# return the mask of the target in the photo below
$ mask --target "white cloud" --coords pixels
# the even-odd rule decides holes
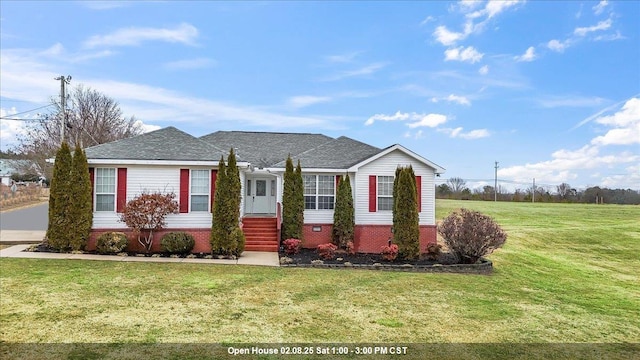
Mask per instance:
[[[186,59],[169,62],[165,63],[164,66],[165,69],[174,70],[178,70],[199,69],[211,67],[216,65],[216,62],[214,60],[207,58],[196,58],[192,59]]]
[[[595,15],[600,15],[608,5],[608,1],[606,0],[602,0],[596,5],[592,7],[593,10]]]
[[[402,113],[399,111],[392,115],[378,114],[376,114],[370,117],[365,123],[365,125],[371,125],[376,121],[402,121],[410,119],[411,117],[416,115],[416,113],[408,114],[410,113]]]
[[[362,52],[356,51],[352,52],[346,53],[345,54],[331,55],[325,56],[325,60],[330,63],[350,63]]]
[[[352,70],[343,71],[334,75],[319,80],[322,81],[336,81],[352,77],[365,76],[373,74],[378,71],[382,69],[388,65],[388,63],[382,62],[377,62]]]
[[[440,125],[445,123],[447,120],[447,116],[440,114],[422,114],[422,117],[417,121],[407,124],[408,127],[412,128],[423,127],[427,127],[434,128]]]
[[[489,66],[487,65],[482,66],[479,70],[478,69],[479,74],[483,75],[487,75],[489,72]]]
[[[133,2],[127,1],[107,1],[94,0],[90,1],[80,1],[80,4],[87,8],[94,10],[107,10],[129,6]]]
[[[25,127],[26,123],[23,121],[8,120],[4,119],[0,119],[0,147],[4,150],[8,149],[18,144],[17,143],[18,136],[25,134]],[[11,117],[11,115],[18,113],[15,107],[9,108],[11,109],[0,108],[0,118]]]
[[[423,130],[418,130],[417,132],[413,133],[410,131],[408,131],[404,133],[404,137],[407,138],[420,139],[424,137]]]
[[[470,106],[471,102],[465,97],[452,94],[448,95],[450,96],[445,97],[437,98],[439,97],[434,97],[430,100],[435,103],[436,103],[440,101],[446,101],[458,103],[458,104],[463,105]]]
[[[610,28],[612,24],[612,20],[610,19],[606,19],[608,20],[598,22],[598,24],[593,26],[587,27],[579,27],[574,30],[574,34],[580,36],[584,36],[592,32],[606,30]]]
[[[522,62],[530,62],[536,59],[535,48],[532,46],[527,49],[523,55],[517,56],[513,58],[516,60]]]
[[[439,42],[443,45],[448,46],[452,45],[461,40],[465,39],[468,35],[468,34],[456,32],[449,31],[445,26],[438,26],[434,32],[433,35],[436,39]]]
[[[591,143],[595,145],[628,145],[640,143],[640,98],[632,98],[625,103],[621,110],[612,115],[600,117],[594,120],[596,123],[613,127],[613,129],[608,130],[606,134],[592,139]]]
[[[420,26],[423,26],[433,21],[435,21],[435,18],[431,16],[427,16],[422,22],[421,20]]]
[[[616,33],[612,34],[599,35],[593,38],[594,41],[613,41],[617,40],[626,39],[626,37],[622,35],[619,31],[616,31]]]
[[[447,49],[445,52],[445,61],[457,61],[473,63],[480,61],[484,55],[476,50],[474,47],[470,46],[466,48],[462,47]]]
[[[462,0],[458,2],[458,6],[460,7],[461,11],[465,13],[469,11],[473,10],[482,5],[483,1],[481,0]]]
[[[485,9],[488,18],[492,18],[505,10],[523,1],[519,0],[490,0],[486,5]]]
[[[136,125],[141,126],[143,132],[145,133],[161,129],[163,127],[159,126],[150,124],[146,124],[139,120],[137,120],[136,123]]]
[[[567,107],[592,107],[600,105],[606,100],[600,97],[593,97],[577,96],[569,95],[567,96],[556,96],[543,98],[538,100],[541,106],[546,108]]]
[[[308,96],[295,96],[288,99],[287,103],[290,107],[297,108],[301,108],[309,106],[320,103],[325,103],[331,101],[332,99],[331,97],[323,96]]]
[[[552,50],[558,52],[564,52],[565,49],[569,46],[569,42],[567,41],[564,42],[554,39],[552,40],[551,40],[547,43],[547,47]]]
[[[545,182],[557,183],[578,178],[577,172],[587,170],[612,168],[617,164],[633,164],[627,169],[635,169],[640,161],[640,154],[637,150],[633,151],[610,152],[606,154],[601,154],[604,148],[611,145],[625,146],[640,143],[640,98],[632,98],[627,100],[622,108],[612,115],[602,116],[603,111],[587,119],[602,125],[612,127],[605,135],[595,137],[588,144],[577,150],[560,149],[551,154],[551,160],[543,161],[536,163],[507,167],[499,170],[497,175],[518,181],[528,181],[532,178]],[[640,178],[640,174],[634,174],[631,170],[629,176],[610,176],[602,177],[602,184],[606,186],[627,187],[637,187],[638,182],[631,180],[635,176],[636,180]],[[604,109],[609,111],[611,107]]]
[[[370,117],[365,123],[365,125],[371,125],[377,121],[413,121],[406,125],[411,128],[424,127],[435,127],[446,122],[448,118],[444,115],[439,114],[411,113],[404,113],[399,111],[392,115],[380,114],[376,114]]]
[[[472,130],[468,132],[463,132],[464,128],[462,127],[458,127],[456,128],[445,128],[439,129],[436,131],[448,134],[452,138],[456,138],[458,137],[469,140],[482,138],[491,136],[490,132],[486,129],[478,129]]]
[[[137,27],[123,28],[106,35],[94,35],[84,42],[84,47],[91,48],[105,46],[136,46],[146,41],[162,41],[172,43],[180,43],[193,46],[198,35],[198,30],[191,24],[183,23],[174,28],[141,28]]]

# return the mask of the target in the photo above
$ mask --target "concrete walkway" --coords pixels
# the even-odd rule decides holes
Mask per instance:
[[[35,252],[27,252],[23,251],[30,246],[25,244],[23,245],[15,245],[5,249],[0,250],[0,257],[15,258],[56,259],[83,260],[122,261],[123,262],[152,262],[175,263],[186,263],[244,265],[273,266],[279,266],[279,260],[278,253],[274,252],[261,252],[245,251],[237,260],[223,259],[175,258],[153,257],[123,256],[105,255],[83,254],[57,253]]]

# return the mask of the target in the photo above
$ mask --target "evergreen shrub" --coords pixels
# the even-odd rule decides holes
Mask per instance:
[[[195,245],[195,241],[194,237],[190,234],[185,232],[171,232],[164,235],[161,239],[160,243],[162,251],[167,252],[173,254],[185,254],[189,253],[193,249]]]
[[[115,254],[124,251],[128,245],[128,239],[127,235],[121,232],[108,232],[100,235],[97,240],[96,247],[96,251],[101,254]]]

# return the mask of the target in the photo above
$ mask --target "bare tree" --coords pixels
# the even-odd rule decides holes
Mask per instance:
[[[460,194],[465,188],[466,190],[466,181],[461,178],[457,177],[455,177],[447,180],[447,185],[448,183],[449,187],[454,194]]]
[[[137,135],[142,132],[141,124],[133,117],[125,118],[117,102],[106,95],[90,88],[78,84],[68,96],[66,116],[65,139],[73,148],[77,144],[83,148]],[[61,139],[60,132],[63,119],[60,101],[54,98],[52,102],[54,109],[52,113],[45,114],[42,119],[27,126],[25,134],[18,139],[17,151],[31,160],[40,174],[48,178],[52,176],[52,166],[46,162],[46,159],[53,158],[60,144]]]
[[[565,183],[559,184],[561,185],[556,186],[556,190],[557,194],[560,199],[561,200],[565,200],[576,193],[576,190],[572,188],[569,184]]]

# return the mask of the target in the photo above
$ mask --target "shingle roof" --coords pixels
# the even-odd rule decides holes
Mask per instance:
[[[109,143],[102,144],[90,147],[85,150],[88,159],[117,159],[140,160],[163,160],[208,161],[218,161],[223,155],[227,157],[227,152],[209,143],[192,136],[173,127],[168,127],[130,138],[124,139]],[[243,161],[242,157],[238,157],[238,161]]]
[[[334,140],[333,138],[320,134],[298,133],[249,132],[241,131],[220,131],[200,137],[200,139],[227,151],[232,148],[237,149],[237,155],[257,167],[270,167],[277,163],[284,161],[289,154],[293,157],[296,155]]]
[[[315,147],[311,148],[304,152],[296,155],[292,154],[292,158],[296,160],[300,160],[302,166],[306,168],[317,168],[346,169],[380,152],[382,150],[375,147],[344,136],[338,138]],[[285,160],[273,165],[275,167],[285,167]]]

